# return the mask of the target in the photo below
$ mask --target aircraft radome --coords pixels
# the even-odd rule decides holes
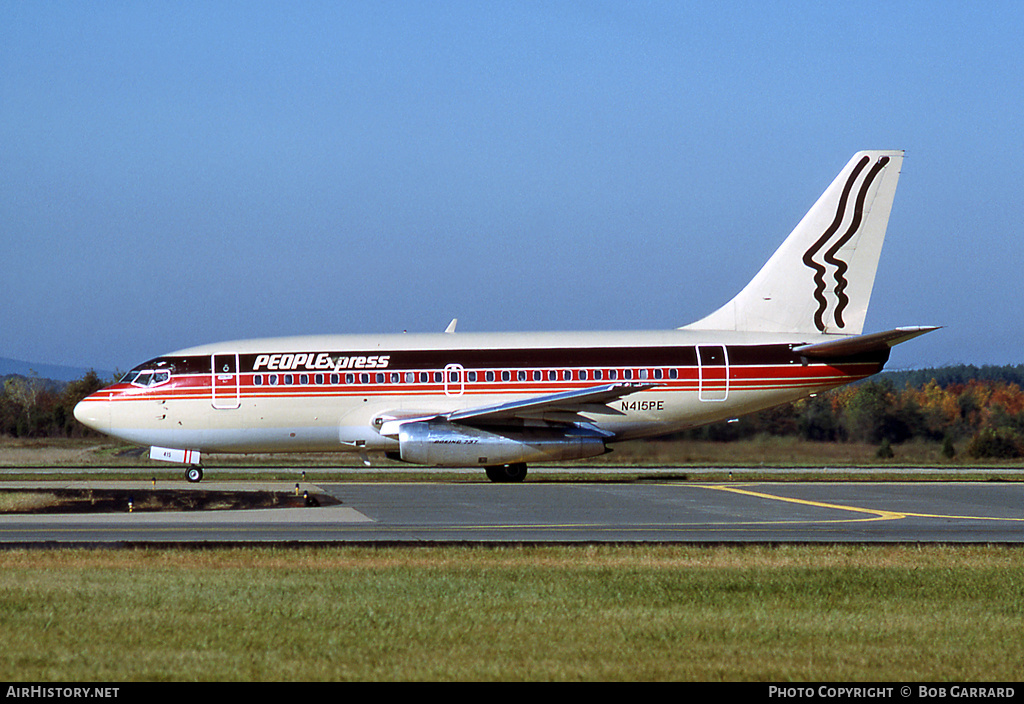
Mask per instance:
[[[457,333],[454,328],[435,334],[294,337],[238,341],[195,347],[163,355],[135,367],[118,382],[83,399],[75,409],[75,417],[90,428],[151,449],[150,458],[185,463],[189,481],[200,481],[202,453],[352,451],[369,464],[371,454],[428,466],[481,467],[492,481],[521,481],[528,463],[573,460],[604,454],[616,442],[660,435],[757,411],[859,380],[882,370],[892,346],[937,328],[915,326],[863,335],[865,317],[903,158],[903,151],[866,151],[857,152],[752,281],[728,303],[701,320],[673,330],[577,333]]]

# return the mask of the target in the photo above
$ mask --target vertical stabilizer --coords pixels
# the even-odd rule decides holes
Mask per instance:
[[[730,330],[764,332],[856,335],[862,331],[903,158],[903,151],[859,151],[850,161],[751,282],[731,301],[710,315],[681,329]]]

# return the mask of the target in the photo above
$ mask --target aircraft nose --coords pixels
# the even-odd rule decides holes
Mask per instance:
[[[109,401],[100,400],[90,396],[77,403],[74,409],[74,415],[77,420],[84,425],[92,429],[105,433],[109,432],[110,426],[110,418]]]

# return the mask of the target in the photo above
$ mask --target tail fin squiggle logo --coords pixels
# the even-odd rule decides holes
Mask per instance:
[[[836,257],[840,249],[855,235],[863,220],[863,207],[872,182],[889,161],[889,157],[883,155],[874,165],[867,174],[857,193],[849,224],[844,232],[822,256],[824,262],[834,267],[835,286],[833,292],[837,300],[833,317],[838,328],[844,328],[843,312],[850,302],[845,290],[849,283],[846,277],[848,263]],[[861,173],[870,161],[870,157],[865,156],[854,167],[842,190],[834,219],[827,229],[805,253],[801,261],[816,272],[813,277],[815,284],[814,298],[819,304],[814,316],[814,324],[819,331],[824,332],[826,328],[825,316],[829,303],[825,297],[826,284],[825,280],[826,266],[813,259],[835,235],[846,218],[851,193]]]

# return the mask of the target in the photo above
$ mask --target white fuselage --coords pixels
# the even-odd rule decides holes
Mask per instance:
[[[380,432],[389,421],[427,417],[623,382],[635,383],[639,390],[607,404],[580,408],[569,414],[552,411],[516,419],[515,427],[578,427],[593,430],[610,442],[659,435],[771,407],[879,372],[887,355],[828,363],[809,361],[791,350],[796,345],[818,342],[828,336],[671,330],[654,332],[588,333],[412,334],[369,336],[321,336],[250,340],[184,349],[138,366],[125,379],[84,399],[75,414],[85,425],[136,444],[212,452],[352,451],[387,452],[398,449],[398,437]]]

